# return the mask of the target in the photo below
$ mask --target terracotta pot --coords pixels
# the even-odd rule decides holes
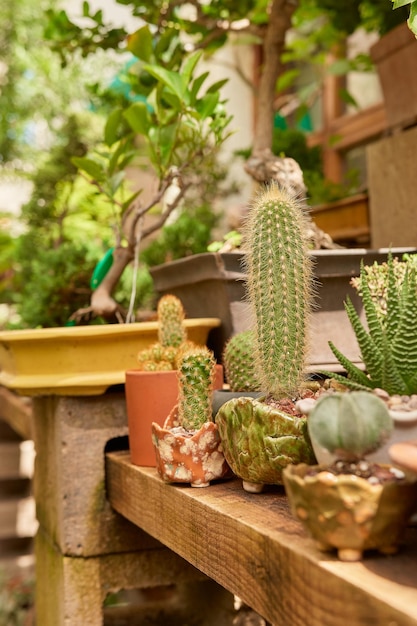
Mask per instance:
[[[315,466],[321,470],[316,476],[305,476],[312,467],[305,464],[294,466],[287,466],[283,473],[284,483],[292,513],[303,525],[316,541],[319,548],[326,551],[336,549],[340,560],[356,561],[361,559],[365,550],[376,549],[385,554],[391,554],[397,551],[407,524],[413,513],[417,508],[417,481],[405,479],[401,481],[375,485],[362,478],[352,475],[335,476],[326,470],[326,466]]]
[[[162,425],[178,399],[177,371],[146,372],[135,370],[126,371],[125,390],[128,423],[131,463],[141,466],[156,466],[154,447],[152,443],[151,425],[154,420]]]
[[[197,431],[193,434],[189,434],[178,428],[177,416],[179,407],[175,406],[168,417],[163,427],[156,423],[152,423],[152,437],[156,455],[158,473],[164,481],[175,483],[188,483],[194,487],[207,487],[211,481],[220,479],[232,475],[224,457],[217,425],[213,422],[207,422]]]
[[[412,441],[405,441],[391,445],[389,449],[389,455],[393,463],[412,473],[417,474],[417,439]]]
[[[155,422],[162,426],[178,400],[178,386],[177,371],[145,372],[137,370],[128,370],[125,374],[125,389],[129,434],[129,439],[131,462],[136,465],[152,467],[156,466],[155,450],[152,441],[152,423]],[[223,385],[223,369],[222,365],[216,365],[215,389],[221,389]]]

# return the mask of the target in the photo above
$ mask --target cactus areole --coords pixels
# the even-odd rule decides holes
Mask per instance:
[[[264,189],[255,200],[247,219],[244,236],[245,248],[247,252],[246,261],[248,296],[255,315],[255,342],[257,373],[261,388],[277,399],[291,395],[296,395],[303,379],[307,349],[308,326],[311,310],[312,280],[312,261],[308,252],[307,217],[300,202],[274,183]]]
[[[354,461],[376,451],[389,437],[393,428],[393,422],[385,403],[373,394],[366,391],[354,391],[343,393],[336,393],[321,398],[311,412],[308,418],[308,428],[311,440],[335,455],[338,459]]]

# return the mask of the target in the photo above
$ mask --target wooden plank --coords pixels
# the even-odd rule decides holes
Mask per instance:
[[[333,138],[332,147],[335,150],[348,150],[359,145],[365,144],[376,137],[382,135],[387,128],[387,124],[385,108],[383,103],[378,103],[357,113],[343,115],[330,121],[325,131],[320,131],[310,134],[308,138],[308,145],[313,146],[321,144],[328,138]]]
[[[0,419],[8,423],[11,428],[25,440],[33,439],[32,422],[31,399],[20,397],[15,393],[4,387],[0,387]]]
[[[366,149],[371,231],[371,247],[376,249],[381,247],[402,246],[415,246],[417,239],[416,202],[417,192],[416,162],[415,155],[417,136],[417,126],[406,131],[387,137],[369,145]]]
[[[417,528],[407,530],[406,546],[399,555],[388,557],[370,554],[360,563],[342,563],[332,554],[319,552],[288,509],[288,502],[282,487],[271,487],[261,495],[246,494],[239,480],[227,481],[202,489],[164,484],[155,469],[132,466],[128,451],[107,454],[106,463],[108,497],[114,509],[184,558],[193,565],[240,598],[273,624],[321,626],[366,626],[373,624],[407,626],[417,625]]]

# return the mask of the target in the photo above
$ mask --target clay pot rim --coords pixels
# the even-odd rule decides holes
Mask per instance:
[[[328,471],[328,466],[324,464],[319,464],[311,466],[303,463],[295,465],[288,465],[283,471],[283,476],[290,480],[295,482],[301,487],[307,488],[326,487],[330,490],[350,485],[354,485],[363,492],[381,492],[388,487],[396,486],[411,485],[417,482],[417,475],[413,477],[407,474],[402,479],[398,481],[374,484],[370,483],[367,479],[353,474],[333,474]],[[306,477],[306,473],[312,468],[320,470],[318,474]],[[397,467],[393,464],[385,463],[381,463],[380,466],[391,467]]]

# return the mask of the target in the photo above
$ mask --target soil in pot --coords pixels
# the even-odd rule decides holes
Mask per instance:
[[[398,468],[376,464],[361,460],[353,463],[338,461],[329,466],[310,466],[303,464],[296,466],[288,466],[284,471],[284,484],[292,512],[315,540],[319,549],[325,551],[336,549],[340,560],[347,561],[357,561],[362,559],[364,551],[377,550],[384,554],[392,554],[398,551],[406,527],[412,515],[417,509],[417,482],[410,480]]]

